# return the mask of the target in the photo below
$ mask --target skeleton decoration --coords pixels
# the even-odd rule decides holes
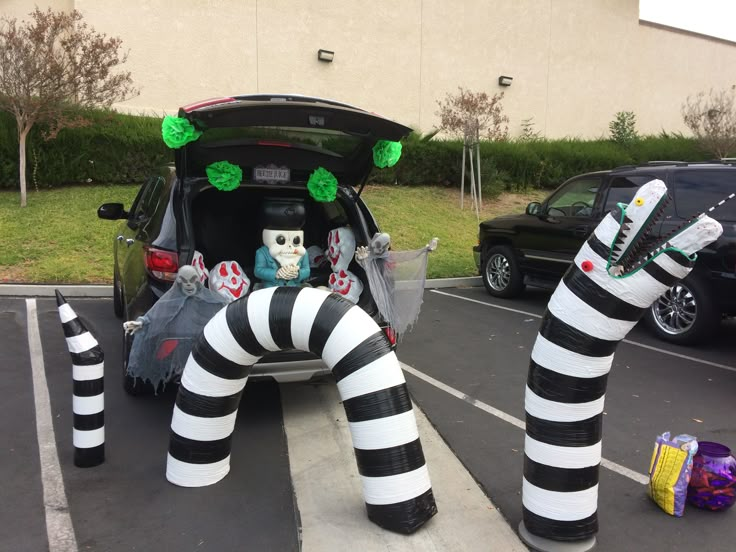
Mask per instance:
[[[353,258],[356,248],[356,242],[354,234],[351,228],[347,227],[339,227],[330,231],[328,235],[328,246],[325,254],[329,260],[332,271],[337,273],[341,270],[347,270]]]
[[[191,265],[195,267],[200,278],[200,282],[204,284],[208,277],[208,270],[205,266],[203,256],[201,252],[195,250],[193,258]]]
[[[203,329],[186,364],[172,417],[166,476],[171,483],[185,487],[200,487],[214,484],[228,475],[231,458],[231,439],[243,390],[252,366],[267,352],[293,349],[311,352],[321,357],[333,373],[349,424],[368,517],[371,521],[388,530],[407,534],[415,532],[437,512],[426,462],[404,376],[395,353],[379,326],[363,309],[344,300],[340,295],[309,287],[300,288],[284,286],[258,290],[221,310]]]
[[[229,302],[233,301],[247,295],[250,289],[251,282],[237,261],[224,261],[217,264],[210,273],[209,277],[210,281],[209,286],[211,290],[223,296]]]
[[[286,286],[297,286],[310,277],[310,267],[304,244],[304,233],[302,229],[304,222],[305,212],[303,203],[299,200],[277,199],[271,199],[264,202],[264,228],[262,232],[262,240],[264,245],[256,251],[254,275],[262,282],[263,287]]]
[[[535,550],[556,550],[554,541],[576,541],[577,550],[589,550],[594,544],[598,527],[597,510],[599,467],[601,461],[602,423],[607,379],[617,345],[637,323],[647,309],[658,297],[690,272],[698,251],[718,238],[722,231],[720,224],[705,214],[694,216],[664,237],[658,238],[649,234],[658,224],[669,198],[665,184],[656,179],[641,187],[629,205],[620,204],[607,215],[581,249],[549,301],[532,353],[525,395],[526,427],[524,474],[522,489],[523,519],[520,529],[521,538]]]
[[[333,292],[338,293],[354,304],[357,303],[363,290],[363,284],[351,271],[341,270],[338,272],[333,272],[329,278],[329,287]]]
[[[127,366],[127,375],[138,378],[144,382],[150,383],[155,389],[181,374],[188,355],[191,349],[192,341],[214,314],[228,303],[226,299],[203,286],[196,269],[189,264],[179,268],[175,282],[169,290],[142,316],[133,321],[123,322],[125,333],[134,335]]]
[[[356,250],[355,259],[364,268],[373,297],[382,316],[399,336],[405,333],[417,320],[422,303],[428,257],[428,253],[435,250],[439,240],[435,237],[422,249],[398,252],[390,251],[390,235],[383,233],[375,233],[368,246],[361,246]]]

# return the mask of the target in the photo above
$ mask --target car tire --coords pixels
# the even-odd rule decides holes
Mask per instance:
[[[491,247],[486,251],[481,269],[481,274],[484,285],[489,294],[496,297],[507,298],[517,297],[523,290],[525,286],[517,258],[512,248],[506,245],[497,245]]]
[[[703,343],[713,336],[717,329],[721,319],[720,312],[704,278],[696,274],[692,274],[671,288],[656,301],[647,311],[646,318],[651,331],[660,339],[672,343],[682,345],[693,345]]]
[[[131,348],[134,337],[123,332],[122,363],[123,389],[126,393],[132,396],[148,396],[154,394],[154,389],[153,385],[138,378],[127,374],[127,366]]]
[[[113,304],[114,312],[115,316],[119,319],[123,319],[124,311],[123,299],[122,284],[121,284],[117,268],[114,269],[113,290]]]

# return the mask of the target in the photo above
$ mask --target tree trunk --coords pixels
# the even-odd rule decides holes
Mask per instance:
[[[31,128],[30,124],[23,127],[19,125],[18,129],[19,147],[19,169],[20,185],[21,207],[26,207],[27,202],[26,160],[26,139]]]

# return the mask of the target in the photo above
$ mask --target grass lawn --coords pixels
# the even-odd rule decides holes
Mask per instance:
[[[97,206],[106,202],[122,202],[129,208],[139,186],[86,186],[28,192],[28,207],[20,209],[18,192],[0,191],[0,282],[45,283],[112,283],[112,244],[117,226],[117,222],[100,220],[96,215]],[[477,220],[466,196],[465,210],[459,210],[459,190],[433,187],[368,186],[363,193],[382,230],[391,234],[393,248],[399,250],[423,247],[433,236],[440,237],[440,247],[430,256],[428,274],[431,278],[476,275],[471,251],[477,240]],[[523,212],[527,202],[544,197],[545,192],[536,191],[526,194],[505,194],[485,201],[480,220],[503,214]]]

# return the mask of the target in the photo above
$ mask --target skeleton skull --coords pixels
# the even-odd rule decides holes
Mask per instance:
[[[340,271],[332,273],[329,278],[329,286],[332,291],[338,293],[353,303],[357,303],[358,300],[363,290],[363,284],[351,271],[341,270]]]
[[[217,264],[212,270],[209,275],[210,281],[210,289],[223,296],[229,301],[233,301],[246,295],[250,288],[251,282],[239,264],[234,261],[224,261]]]
[[[330,231],[328,235],[328,247],[325,252],[330,262],[333,272],[338,272],[341,270],[347,270],[355,252],[356,243],[353,231],[348,227],[340,227]]]
[[[304,237],[304,232],[301,230],[284,230],[264,229],[262,235],[263,244],[268,247],[270,255],[278,262],[281,267],[297,265],[302,257],[306,254],[306,250],[303,245]]]
[[[193,258],[191,265],[195,267],[199,276],[200,282],[203,283],[207,280],[208,276],[208,271],[204,263],[203,256],[201,252],[195,250]]]
[[[202,285],[199,275],[194,267],[189,265],[185,265],[178,270],[175,285],[178,285],[186,296],[193,296],[201,289]]]

